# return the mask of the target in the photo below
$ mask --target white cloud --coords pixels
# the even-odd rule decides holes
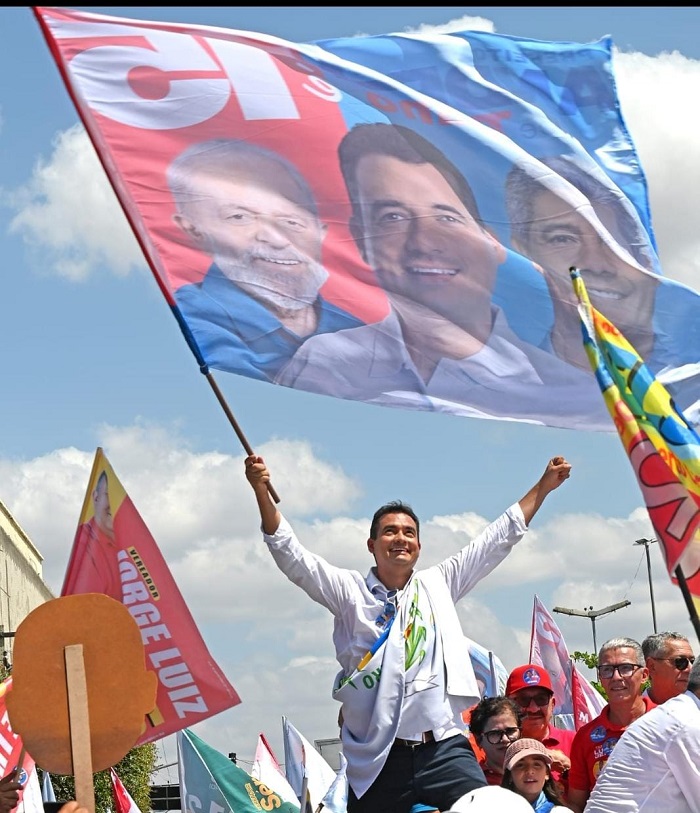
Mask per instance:
[[[40,159],[35,165],[30,182],[4,197],[17,213],[11,223],[11,231],[22,236],[30,255],[35,257],[37,268],[50,268],[49,272],[73,281],[82,281],[102,266],[122,277],[135,267],[144,266],[143,256],[89,139],[82,126],[78,124],[64,132],[58,133],[54,140],[52,153],[48,160]]]
[[[613,57],[621,109],[637,149],[649,188],[653,227],[658,241],[660,257],[664,274],[697,289],[700,269],[700,239],[695,223],[695,214],[700,206],[700,142],[697,137],[700,126],[700,109],[695,102],[700,84],[700,61],[687,58],[677,52],[652,57],[639,53],[616,52]]]
[[[426,24],[422,24],[415,28],[407,27],[403,30],[407,33],[430,34],[450,33],[457,31],[470,30],[492,32],[496,31],[493,21],[480,17],[466,15],[441,24],[436,25]]]

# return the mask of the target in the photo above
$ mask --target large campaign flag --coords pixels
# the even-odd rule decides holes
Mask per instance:
[[[700,405],[700,294],[661,275],[643,173],[616,96],[610,38],[590,43],[546,42],[470,30],[447,33],[407,33],[295,43],[262,33],[107,16],[58,7],[34,7],[35,15],[73,101],[155,277],[203,373],[220,370],[315,393],[398,408],[614,432],[581,346],[576,303],[566,269],[574,264],[599,280],[590,290],[595,304],[631,338],[690,417]]]
[[[530,662],[542,666],[548,673],[551,679],[555,698],[555,707],[554,712],[561,727],[577,730],[600,714],[605,704],[605,700],[581,673],[572,659],[563,636],[558,626],[540,598],[535,594],[533,608],[530,649]]]
[[[183,813],[200,813],[204,811],[219,811],[223,813],[258,813],[262,811],[279,811],[283,813],[299,813],[299,807],[283,800],[274,790],[242,769],[221,753],[206,743],[188,728],[177,733],[178,762],[181,800]]]
[[[580,315],[585,348],[607,406],[637,479],[671,579],[689,593],[691,614],[697,630],[700,607],[700,438],[664,387],[655,377],[632,345],[621,332],[592,305],[579,271],[571,268],[573,285],[580,302]]]
[[[106,594],[125,605],[140,628],[147,668],[158,676],[157,707],[148,715],[145,729],[135,744],[139,745],[159,739],[238,704],[240,698],[209,652],[166,562],[150,532],[108,461],[102,449],[98,447],[96,454],[61,593],[67,595],[93,592]]]

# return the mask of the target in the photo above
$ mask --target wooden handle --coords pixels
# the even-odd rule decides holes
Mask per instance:
[[[93,780],[90,727],[86,676],[82,644],[75,644],[64,647],[66,674],[71,750],[75,783],[76,801],[90,813],[95,813],[95,800]]]

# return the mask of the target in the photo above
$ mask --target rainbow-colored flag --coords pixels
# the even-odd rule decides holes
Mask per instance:
[[[635,473],[670,576],[674,583],[685,582],[697,615],[700,610],[700,438],[677,407],[666,389],[654,376],[634,348],[614,325],[592,306],[579,271],[571,267],[570,272],[579,304],[585,350],[595,374],[606,404]]]

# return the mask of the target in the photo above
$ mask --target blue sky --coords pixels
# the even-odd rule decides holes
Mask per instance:
[[[212,652],[244,700],[240,706],[194,728],[212,746],[250,760],[259,730],[264,732],[281,759],[281,716],[285,714],[309,740],[336,737],[337,706],[329,696],[334,667],[330,617],[284,580],[261,545],[252,494],[243,477],[243,451],[143,261],[89,145],[29,6],[0,9],[0,204],[2,255],[2,396],[0,406],[0,497],[44,556],[44,579],[58,595],[96,447],[101,446],[157,539]],[[546,503],[521,546],[460,605],[466,634],[493,648],[509,669],[526,660],[534,594],[548,607],[599,608],[629,598],[631,607],[597,621],[598,643],[619,633],[641,639],[652,630],[644,550],[633,541],[652,533],[633,474],[617,436],[386,409],[302,393],[222,373],[214,376],[251,445],[269,460],[281,505],[309,546],[338,564],[365,570],[371,565],[365,546],[369,517],[376,506],[395,497],[411,502],[423,520],[423,560],[427,565],[450,553],[529,488],[553,454],[564,454],[573,465],[572,478]],[[698,8],[569,8],[437,7],[411,9],[340,7],[248,7],[75,7],[104,14],[247,29],[298,41],[439,27],[453,29],[474,27],[536,39],[590,41],[610,34],[616,47],[614,63],[621,105],[648,179],[653,219],[664,273],[698,289],[698,232],[693,217],[700,207]],[[680,593],[668,582],[657,546],[651,546],[658,629],[679,629],[694,637]],[[589,620],[557,615],[570,650],[593,648]]]

